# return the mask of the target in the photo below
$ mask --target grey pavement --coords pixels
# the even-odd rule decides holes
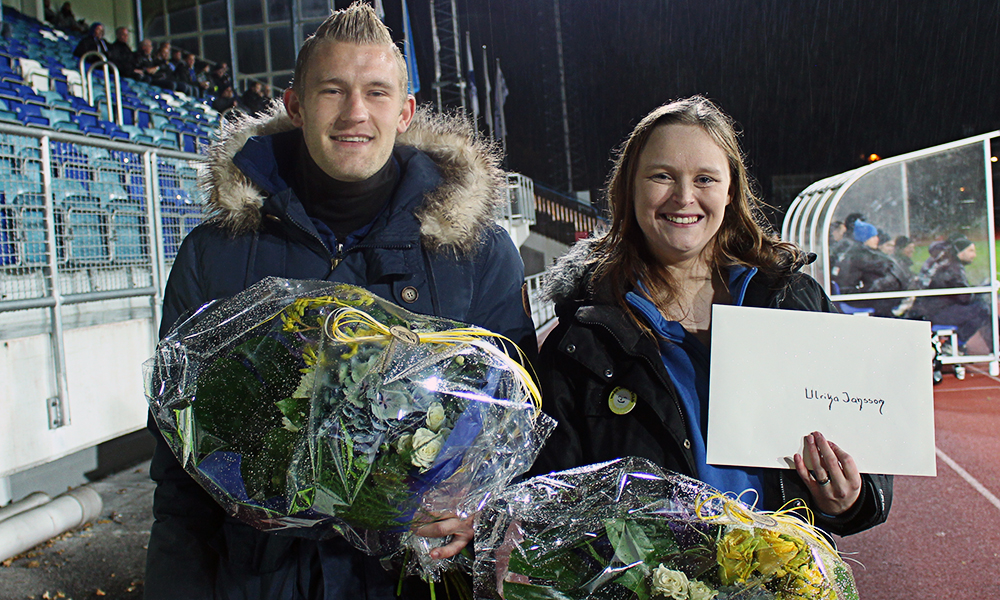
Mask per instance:
[[[146,546],[152,521],[151,508],[154,485],[148,478],[148,461],[88,485],[101,495],[103,503],[101,515],[93,521],[0,564],[0,600],[55,599],[142,599]]]

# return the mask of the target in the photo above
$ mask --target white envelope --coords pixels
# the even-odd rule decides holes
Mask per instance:
[[[851,455],[862,473],[934,476],[936,472],[930,323],[925,322],[824,313],[717,305],[713,307],[707,451],[708,464],[787,468],[794,453],[803,453],[803,436],[818,430]]]

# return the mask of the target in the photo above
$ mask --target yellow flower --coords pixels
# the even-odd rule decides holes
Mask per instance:
[[[749,531],[742,529],[734,529],[725,535],[717,547],[717,561],[720,567],[719,574],[721,580],[724,585],[730,585],[736,582],[746,581],[757,567],[757,563],[755,558],[756,540]]]
[[[768,576],[773,574],[780,577],[785,574],[785,566],[799,554],[800,546],[791,538],[769,530],[758,530],[755,536],[764,543],[758,545],[759,549],[756,556],[759,563],[758,570],[761,574]]]

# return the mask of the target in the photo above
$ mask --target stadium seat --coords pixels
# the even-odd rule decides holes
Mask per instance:
[[[124,262],[135,262],[147,260],[149,249],[147,230],[147,216],[138,204],[128,201],[112,201],[110,216],[110,259],[117,263]]]
[[[50,82],[48,68],[43,66],[39,61],[27,58],[21,58],[19,61],[21,75],[24,82],[35,90],[35,92],[49,91],[50,87]]]
[[[24,103],[17,105],[14,111],[19,121],[26,126],[37,125],[44,127],[49,127],[50,123],[49,119],[42,115],[42,107],[37,104]]]

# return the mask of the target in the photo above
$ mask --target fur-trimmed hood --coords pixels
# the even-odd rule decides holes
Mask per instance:
[[[570,248],[569,252],[561,257],[551,266],[547,270],[543,279],[543,296],[557,304],[569,301],[585,299],[591,295],[590,284],[595,263],[594,248],[607,232],[595,232],[592,236],[578,241]]]
[[[442,178],[437,188],[426,194],[416,214],[419,221],[422,243],[430,249],[450,248],[458,252],[467,252],[474,248],[482,230],[494,220],[504,203],[505,176],[499,165],[501,160],[495,144],[489,143],[458,117],[431,113],[430,109],[418,108],[407,132],[398,136],[396,145],[411,146],[427,154],[439,168]],[[235,235],[256,230],[261,224],[261,207],[268,194],[235,165],[233,158],[252,137],[278,134],[295,128],[282,103],[274,102],[269,112],[258,119],[244,116],[222,124],[218,138],[208,149],[208,161],[199,176],[199,184],[206,192],[209,220],[218,224]]]

